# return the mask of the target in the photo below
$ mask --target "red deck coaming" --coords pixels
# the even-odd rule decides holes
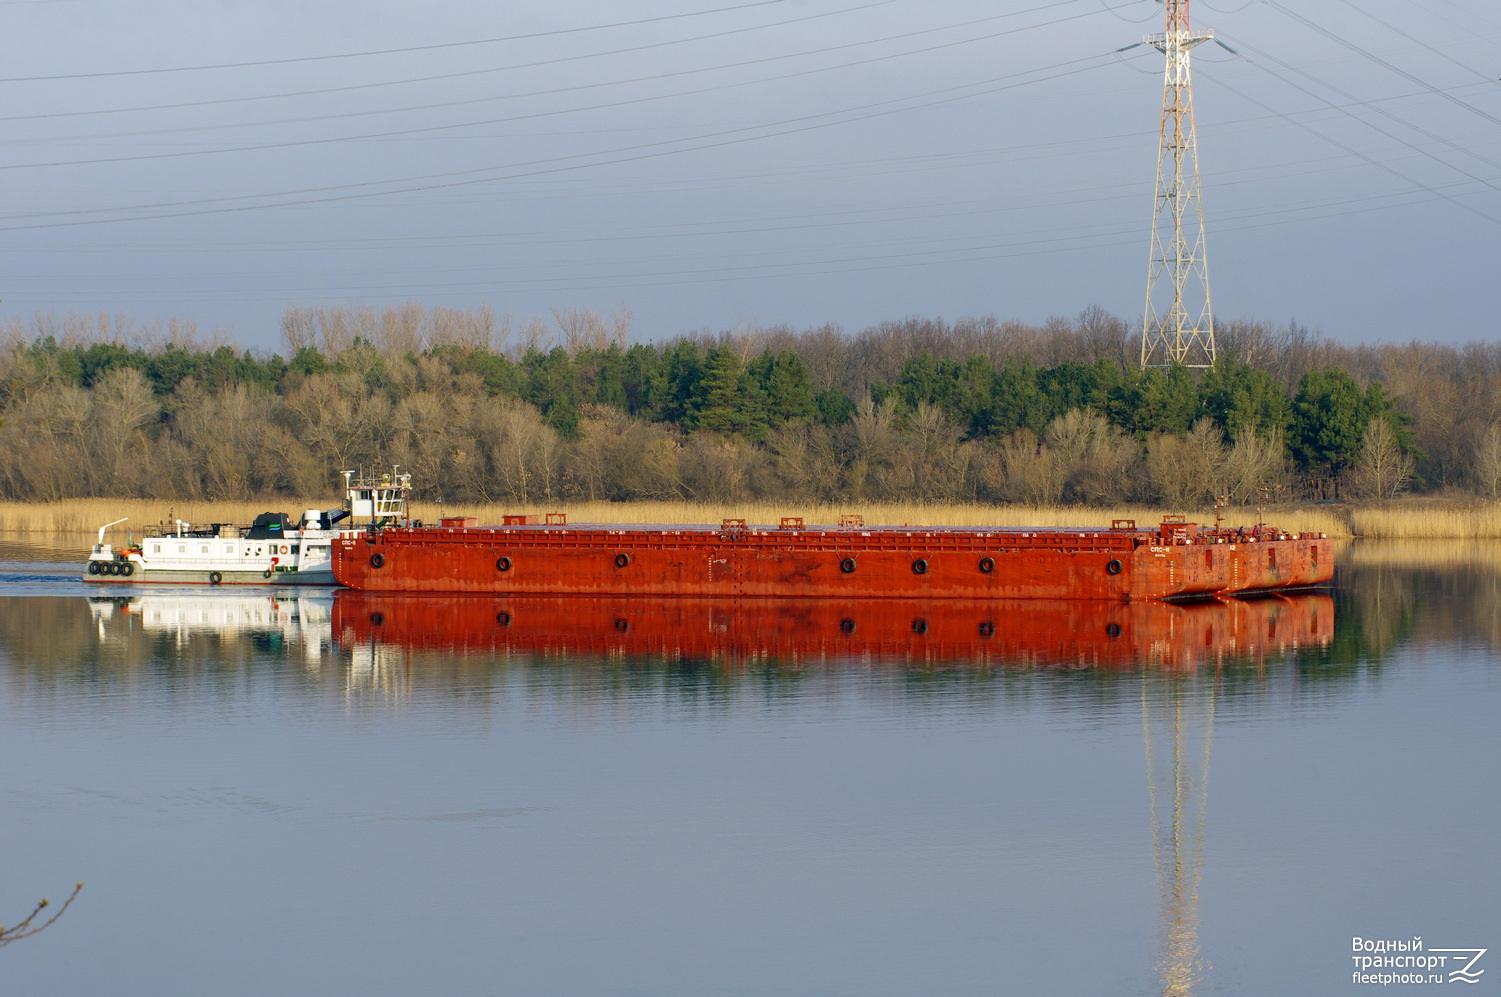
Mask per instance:
[[[697,595],[734,597],[1056,599],[1160,598],[1318,585],[1332,578],[1332,545],[1325,539],[1153,544],[1140,534],[1107,531],[845,530],[751,530],[730,539],[708,528],[398,528],[339,539],[333,549],[334,575],[347,587],[370,591],[560,594]],[[856,562],[853,572],[840,570],[846,557]],[[993,571],[982,571],[985,558],[994,561]]]
[[[1155,666],[1176,668],[1327,644],[1333,635],[1334,607],[1330,596],[1310,593],[1246,600],[1209,600],[1179,604],[1158,602],[1108,603],[1073,600],[728,600],[617,596],[584,597],[404,595],[345,591],[335,601],[332,632],[344,647],[376,643],[416,651],[519,651],[541,653],[660,655],[745,663],[769,657],[784,662],[850,656],[914,660],[1057,666]]]

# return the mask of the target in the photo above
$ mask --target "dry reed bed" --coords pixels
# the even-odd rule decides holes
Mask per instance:
[[[1465,540],[1501,538],[1501,502],[1481,502],[1473,505],[1459,506],[1431,506],[1409,505],[1374,507],[1358,507],[1350,510],[1351,533],[1360,537],[1378,539],[1452,539]]]
[[[429,502],[413,502],[413,516],[427,522],[436,522],[440,515],[469,515],[483,524],[500,522],[502,514],[517,512],[565,512],[572,523],[717,523],[726,518],[741,518],[752,524],[777,524],[782,517],[802,517],[808,525],[837,523],[842,515],[857,514],[869,525],[1103,527],[1116,519],[1132,519],[1142,526],[1158,523],[1164,510],[1140,506],[1111,508],[1041,507],[1013,505],[852,502],[836,504],[800,503],[705,503],[653,501],[620,503],[594,502],[551,503],[547,502],[440,506]],[[262,511],[286,511],[297,517],[306,508],[330,508],[332,501],[294,501],[274,498],[245,502],[173,501],[132,499],[79,499],[47,504],[0,503],[0,534],[93,534],[101,525],[126,516],[130,518],[110,532],[113,537],[176,518],[195,523],[223,522],[248,523]],[[1286,530],[1323,532],[1341,537],[1350,535],[1345,520],[1325,509],[1287,508],[1270,511],[1267,520]],[[1255,521],[1254,510],[1228,510],[1224,521],[1229,525],[1245,525]],[[1201,522],[1213,522],[1212,511],[1190,516]]]

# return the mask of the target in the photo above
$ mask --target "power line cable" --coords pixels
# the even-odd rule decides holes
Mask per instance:
[[[41,114],[0,117],[0,121],[44,120],[204,107],[335,94],[423,83],[440,82],[523,70],[549,67],[592,59],[649,51],[787,26],[888,5],[896,0],[877,0],[871,3],[774,22],[615,49],[480,69],[325,88],[162,104]],[[998,15],[952,26],[961,27],[1012,15]],[[1063,0],[1034,10],[1074,3],[1079,0]]]
[[[1501,226],[1501,220],[1477,208],[1403,174],[1384,163],[1343,143],[1289,115],[1284,115],[1263,102],[1211,75],[1206,75],[1206,79],[1251,103],[1301,129],[1348,154],[1419,189],[1427,191],[1470,213]],[[1283,82],[1370,127],[1374,126],[1341,107],[1330,104],[1317,94],[1295,82],[1284,78],[1248,59],[1249,64],[1254,65]],[[1425,150],[1377,128],[1383,134],[1387,135],[1411,150],[1454,168]],[[1495,184],[1458,170],[1478,183],[1497,189]],[[1243,43],[1237,43],[1250,50],[1255,50]]]
[[[1436,87],[1367,50],[1318,25],[1304,16],[1290,10],[1274,0],[1263,0],[1267,5],[1345,48],[1390,71],[1461,108],[1479,116],[1493,124],[1501,125],[1501,119]]]
[[[702,11],[697,11],[605,24],[516,35],[377,50],[239,62],[84,73],[0,78],[0,83],[18,83],[110,78],[157,75],[322,62],[480,46],[568,35],[684,19],[777,5],[787,0],[757,0],[750,3]],[[896,0],[882,0],[883,4]]]
[[[633,78],[472,99],[265,121],[201,125],[178,128],[68,136],[54,141],[134,138],[238,128],[266,127],[426,111],[595,90],[731,70],[869,46],[972,25],[978,21],[811,50]],[[1060,22],[1050,22],[852,61],[756,79],[699,88],[689,91],[656,95],[619,102],[466,123],[432,126],[429,130],[452,130],[506,123],[557,114],[616,108],[628,104],[700,95],[875,64],[988,41]],[[0,169],[38,168],[43,165],[92,165],[153,157],[124,157],[45,164],[9,164]],[[273,145],[154,154],[156,158],[179,158],[185,156],[280,147]],[[986,22],[1074,3],[1078,0],[1065,1],[1010,14],[979,19]],[[320,142],[358,141],[367,136],[347,136],[316,140]],[[384,133],[369,137],[384,138],[393,135]]]

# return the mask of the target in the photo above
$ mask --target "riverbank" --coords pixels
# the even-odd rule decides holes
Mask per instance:
[[[870,525],[1042,527],[1108,527],[1113,520],[1130,519],[1141,525],[1158,522],[1168,510],[1147,506],[1096,508],[1073,506],[1036,507],[1023,505],[878,503],[853,501],[839,504],[777,503],[701,503],[662,501],[620,503],[535,501],[443,506],[430,502],[413,502],[413,517],[434,523],[443,515],[473,516],[482,524],[501,522],[502,514],[564,512],[572,523],[717,523],[726,518],[739,518],[753,524],[776,524],[784,517],[801,517],[809,525],[838,523],[843,516],[857,515]],[[186,501],[90,498],[50,503],[0,503],[0,535],[92,535],[105,523],[129,517],[109,532],[114,537],[178,519],[193,523],[250,523],[260,512],[284,511],[296,517],[305,509],[333,507],[331,500],[298,501],[276,497],[242,502]],[[1290,531],[1326,533],[1334,537],[1352,537],[1351,516],[1333,506],[1279,506],[1266,511],[1265,521]],[[1237,526],[1256,522],[1255,508],[1225,509],[1224,523]],[[1213,509],[1191,511],[1190,520],[1213,523]],[[1495,515],[1495,536],[1501,536],[1501,515]],[[1394,523],[1380,520],[1381,529],[1395,529]]]

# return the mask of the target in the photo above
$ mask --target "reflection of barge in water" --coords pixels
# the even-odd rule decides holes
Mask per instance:
[[[476,527],[473,519],[451,518],[438,527],[402,526],[343,534],[333,543],[333,570],[340,584],[365,591],[498,593],[546,595],[665,595],[790,598],[1035,599],[1153,599],[1310,587],[1330,582],[1333,572],[1332,542],[1320,534],[1292,534],[1266,527],[1231,529],[1201,527],[1176,516],[1146,530],[1124,519],[1105,529],[1034,529],[865,526],[859,522],[806,528],[800,518],[785,518],[776,529],[731,520],[712,526],[571,526],[557,513],[542,523],[529,516],[507,516],[503,527]]]
[[[1325,646],[1333,637],[1334,605],[1329,595],[1314,593],[1176,603],[1145,601],[1112,604],[1074,600],[733,600],[639,597],[501,597],[382,594],[338,591],[332,617],[333,636],[344,648],[373,644],[418,651],[559,653],[594,656],[657,656],[737,662],[764,659],[786,662],[850,657],[1049,666],[1129,666],[1147,663],[1175,668]]]

